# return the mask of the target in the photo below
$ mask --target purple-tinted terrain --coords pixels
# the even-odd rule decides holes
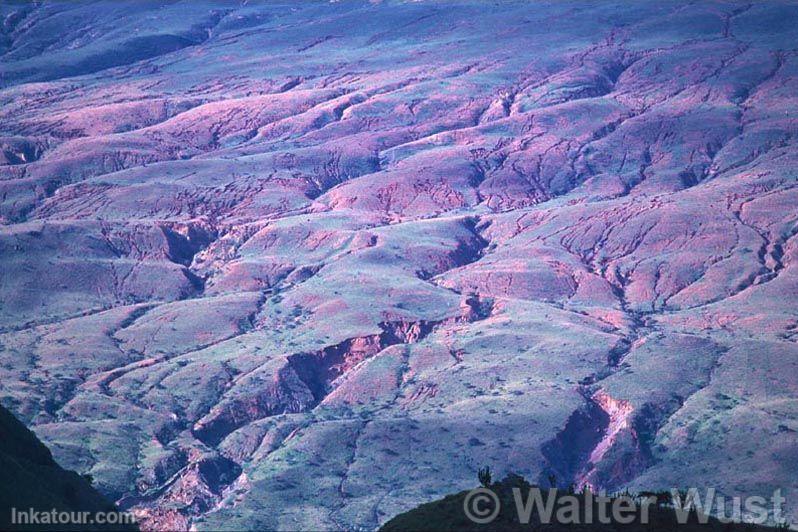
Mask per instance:
[[[790,517],[798,513],[798,8],[796,2],[254,2],[107,2],[3,2],[0,6],[0,400],[49,447],[62,467],[91,475],[99,491],[140,516],[144,529],[372,529],[418,504],[472,486],[480,466],[602,490],[713,487],[725,495],[765,495],[781,487]]]

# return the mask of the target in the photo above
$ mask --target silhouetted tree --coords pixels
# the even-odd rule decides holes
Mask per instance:
[[[480,483],[483,487],[487,487],[491,486],[492,476],[489,465],[485,467],[478,470],[478,478]]]

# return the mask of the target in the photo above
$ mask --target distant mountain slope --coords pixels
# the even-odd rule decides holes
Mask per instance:
[[[23,513],[31,509],[40,512],[50,512],[53,508],[59,512],[115,512],[116,507],[95,490],[86,479],[74,472],[62,469],[53,459],[49,450],[20,422],[6,408],[0,407],[0,473],[0,530],[27,529],[23,526],[12,526],[11,508]],[[40,524],[28,528],[39,530],[136,530],[134,526],[113,525],[105,527],[91,524],[70,526],[63,524],[48,526]]]
[[[703,0],[421,0],[181,0],[48,0],[0,3],[0,401],[31,428],[64,467],[93,477],[96,488],[151,529],[372,530],[419,503],[470,487],[477,465],[494,462],[541,484],[551,474],[569,484],[616,491],[703,485],[727,494],[760,495],[783,489],[786,515],[798,521],[798,2],[793,1]]]

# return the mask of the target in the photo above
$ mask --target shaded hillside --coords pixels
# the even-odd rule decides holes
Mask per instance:
[[[539,515],[533,510],[529,524],[520,524],[512,489],[520,488],[525,502],[530,489],[539,489],[516,476],[509,476],[505,480],[491,484],[489,489],[499,496],[501,511],[491,523],[479,524],[469,520],[464,510],[469,489],[423,505],[395,517],[383,525],[380,532],[445,531],[488,531],[495,532],[524,531],[557,532],[561,531],[602,532],[669,532],[674,531],[695,532],[761,532],[777,530],[770,527],[740,523],[724,523],[713,517],[705,516],[700,522],[695,512],[691,512],[687,518],[680,521],[675,510],[671,506],[651,504],[648,511],[648,519],[643,521],[639,518],[641,512],[635,513],[637,517],[633,523],[621,524],[615,521],[601,523],[598,518],[600,512],[594,496],[583,493],[572,494],[565,490],[540,490],[541,507],[548,506],[550,496],[556,497],[554,516],[559,508],[563,507],[565,497],[573,495],[580,501],[580,524],[542,524]],[[607,507],[616,502],[621,496],[610,496]],[[639,508],[641,497],[629,495]],[[587,504],[591,504],[591,510],[586,513]],[[593,517],[589,520],[585,519],[586,514]],[[611,510],[605,515],[612,515]]]
[[[53,459],[49,450],[20,422],[6,408],[0,407],[0,502],[0,530],[136,530],[134,526],[115,525],[105,527],[91,524],[70,526],[61,524],[50,527],[41,524],[28,527],[20,526],[12,527],[12,508],[16,508],[18,512],[24,512],[31,508],[39,512],[50,512],[53,508],[60,512],[115,512],[116,508],[92,487],[88,480],[74,472],[62,469]]]

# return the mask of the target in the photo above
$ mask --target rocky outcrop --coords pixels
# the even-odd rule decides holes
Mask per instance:
[[[0,526],[5,530],[136,530],[139,526],[129,521],[106,525],[87,521],[82,523],[77,519],[73,523],[48,522],[42,523],[40,515],[37,522],[31,521],[32,517],[24,517],[29,520],[25,522],[20,518],[15,520],[12,513],[37,513],[66,512],[76,516],[85,511],[92,518],[105,519],[108,515],[98,516],[99,513],[107,514],[119,512],[114,505],[92,487],[90,478],[62,468],[56,463],[47,447],[5,408],[0,407],[0,468],[4,471],[0,483]]]

